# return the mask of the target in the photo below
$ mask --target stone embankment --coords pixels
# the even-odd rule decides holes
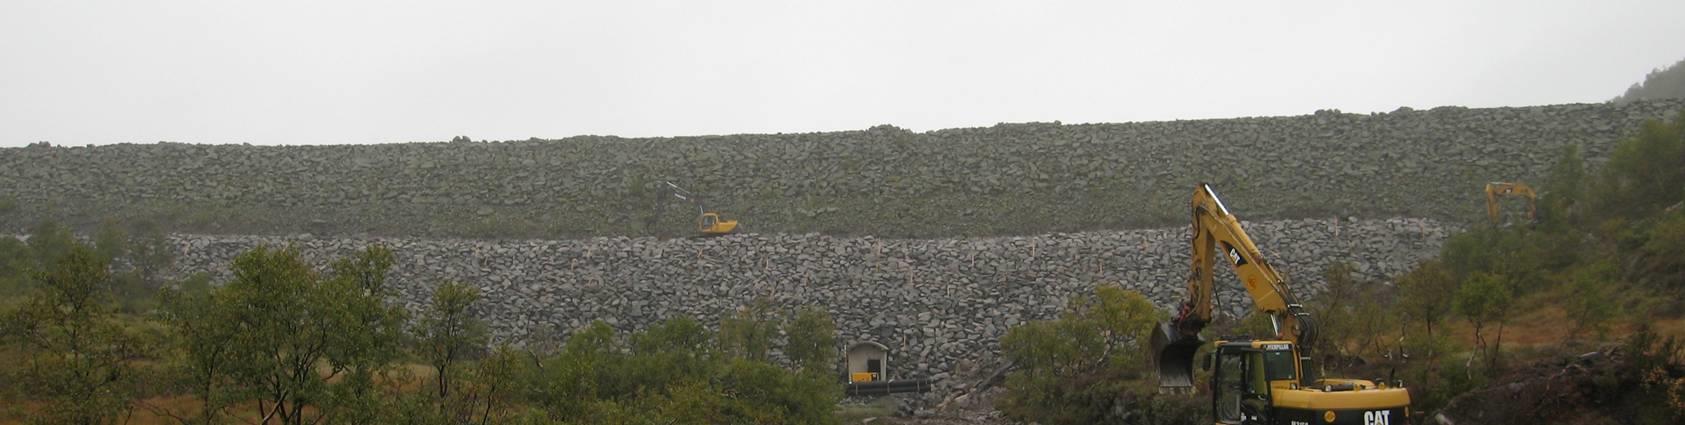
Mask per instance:
[[[398,257],[391,278],[400,291],[397,301],[413,310],[422,310],[435,284],[456,280],[481,287],[485,297],[474,313],[488,321],[499,339],[521,343],[559,337],[594,320],[603,320],[623,331],[639,329],[666,318],[688,315],[709,324],[760,296],[781,308],[825,308],[836,320],[840,343],[871,340],[891,348],[896,377],[943,376],[958,360],[983,358],[998,352],[998,340],[1009,327],[1030,320],[1053,318],[1072,296],[1088,292],[1096,283],[1116,283],[1148,295],[1160,308],[1171,309],[1182,297],[1188,262],[1186,227],[1012,237],[914,240],[775,234],[746,234],[707,239],[669,239],[614,237],[569,240],[339,239],[309,237],[177,235],[174,239],[181,251],[177,273],[208,272],[227,280],[232,257],[257,245],[292,246],[318,266],[374,243],[394,248]],[[1299,289],[1313,298],[1325,285],[1320,272],[1331,262],[1350,261],[1365,279],[1383,283],[1433,254],[1454,229],[1427,219],[1333,220],[1247,221],[1248,232]],[[1226,268],[1220,271],[1219,306],[1228,315],[1245,315],[1250,303]]]
[[[40,146],[0,149],[0,225],[16,229],[48,217],[84,227],[106,218],[155,220],[181,232],[223,234],[298,234],[549,239],[620,235],[679,236],[695,212],[660,193],[662,180],[673,180],[702,195],[754,232],[920,238],[1038,234],[1178,225],[1185,220],[1185,202],[1196,181],[1212,182],[1253,219],[1408,216],[1462,222],[1479,219],[1481,184],[1494,180],[1540,181],[1561,147],[1579,146],[1594,164],[1644,120],[1678,115],[1685,101],[1667,101],[1490,108],[1444,107],[1365,115],[1322,110],[1310,115],[1105,124],[1028,123],[918,132],[887,126],[842,132],[645,138],[582,136],[556,140],[315,146],[204,145],[171,143],[80,147]]]

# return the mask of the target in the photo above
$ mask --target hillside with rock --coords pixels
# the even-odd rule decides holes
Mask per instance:
[[[1211,182],[1254,219],[1405,216],[1464,222],[1479,218],[1481,184],[1493,180],[1537,181],[1561,145],[1579,145],[1593,162],[1606,157],[1613,143],[1636,129],[1642,120],[1673,115],[1685,101],[1661,100],[1610,104],[1582,104],[1474,109],[1450,107],[1364,115],[1325,111],[1303,116],[1102,124],[1031,123],[917,132],[886,126],[846,132],[647,138],[584,136],[555,140],[314,146],[199,145],[170,143],[72,147],[41,145],[0,151],[0,224],[15,230],[47,217],[86,227],[105,218],[162,223],[179,232],[218,234],[295,234],[496,238],[560,238],[602,236],[676,236],[686,233],[695,211],[661,193],[661,181],[672,180],[707,197],[707,202],[754,233],[805,233],[906,238],[1019,235],[1177,225],[1185,221],[1186,196],[1196,181]]]

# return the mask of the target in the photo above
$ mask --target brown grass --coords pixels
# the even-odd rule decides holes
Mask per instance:
[[[1516,302],[1518,310],[1507,320],[1503,330],[1502,343],[1506,350],[1511,347],[1541,347],[1561,344],[1573,340],[1577,343],[1601,344],[1618,342],[1634,332],[1643,323],[1662,335],[1685,338],[1685,318],[1645,316],[1638,312],[1622,310],[1607,325],[1607,332],[1601,340],[1590,329],[1582,330],[1577,335],[1573,335],[1578,324],[1569,317],[1563,301],[1571,296],[1562,287],[1526,295]],[[1647,304],[1650,291],[1622,287],[1616,288],[1615,304],[1623,306],[1641,306]],[[1452,337],[1464,343],[1473,343],[1473,326],[1465,320],[1453,319],[1445,327]],[[1489,325],[1483,331],[1489,343],[1496,337],[1496,327]]]

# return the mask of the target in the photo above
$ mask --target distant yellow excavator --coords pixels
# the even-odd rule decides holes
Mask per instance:
[[[1511,196],[1524,198],[1527,203],[1529,221],[1536,221],[1536,192],[1528,184],[1516,182],[1492,182],[1485,185],[1485,192],[1487,213],[1493,225],[1498,225],[1501,220],[1501,196]]]
[[[1168,389],[1192,389],[1194,357],[1200,348],[1208,345],[1199,334],[1213,317],[1214,268],[1219,260],[1231,266],[1258,310],[1270,318],[1276,334],[1262,337],[1226,336],[1217,339],[1203,365],[1210,371],[1214,417],[1219,424],[1341,425],[1345,424],[1386,425],[1410,423],[1410,396],[1401,384],[1364,380],[1317,377],[1310,351],[1317,334],[1309,311],[1297,301],[1285,278],[1276,271],[1207,184],[1197,185],[1192,202],[1191,273],[1187,280],[1188,297],[1172,320],[1159,325],[1151,337],[1161,387]]]
[[[701,236],[718,236],[730,234],[736,232],[738,228],[738,220],[724,220],[718,211],[706,210],[700,197],[684,189],[669,181],[663,181],[672,191],[673,196],[679,199],[687,201],[696,206],[698,213],[697,222],[697,233]]]

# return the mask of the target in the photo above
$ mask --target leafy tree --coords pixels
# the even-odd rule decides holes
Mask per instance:
[[[1570,276],[1570,292],[1565,304],[1569,319],[1575,324],[1567,337],[1572,338],[1587,330],[1592,330],[1599,339],[1605,336],[1608,321],[1614,317],[1615,305],[1609,290],[1616,282],[1618,272],[1612,263],[1605,260],[1578,268]]]
[[[1460,350],[1460,346],[1445,333],[1429,334],[1424,328],[1413,328],[1404,331],[1401,343],[1401,352],[1406,355],[1411,363],[1404,369],[1402,374],[1411,387],[1412,404],[1426,410],[1436,409],[1442,406],[1454,393],[1445,387],[1443,374],[1444,368],[1439,358]]]
[[[70,240],[49,267],[35,273],[36,290],[20,309],[7,313],[4,335],[22,344],[27,355],[24,378],[32,387],[30,395],[47,403],[35,419],[43,423],[116,424],[129,409],[134,377],[130,361],[142,351],[139,342],[127,334],[121,324],[112,317],[108,263],[90,248]]]
[[[502,413],[510,408],[515,400],[516,387],[519,383],[518,373],[522,373],[521,357],[519,353],[507,345],[501,345],[491,351],[487,357],[479,361],[473,369],[474,384],[468,387],[469,393],[463,397],[471,409],[477,402],[484,406],[480,411],[478,424],[499,423],[507,423]],[[458,421],[464,423],[475,423],[471,416]]]
[[[827,424],[836,422],[833,411],[840,396],[840,389],[832,375],[805,373],[791,373],[772,363],[739,358],[726,359],[721,373],[716,376],[721,394],[730,395],[721,415],[728,418],[724,423],[786,423]]]
[[[1495,264],[1501,263],[1500,254],[1505,251],[1502,229],[1477,228],[1450,236],[1443,244],[1438,260],[1438,265],[1443,266],[1448,278],[1460,279],[1476,272],[1493,270]]]
[[[580,423],[668,423],[674,421],[704,423],[793,423],[826,424],[836,422],[833,411],[842,394],[834,374],[792,370],[748,354],[759,343],[746,343],[756,332],[776,331],[780,318],[775,316],[766,302],[760,300],[721,322],[733,322],[741,332],[711,334],[690,318],[674,318],[623,339],[616,337],[614,329],[599,321],[574,332],[556,355],[532,354],[529,370],[510,361],[505,376],[521,376],[521,397],[538,411],[507,418],[513,423],[552,423],[556,421],[576,421]],[[818,314],[785,318],[792,323],[812,323],[817,326],[802,326],[811,336],[792,334],[790,340],[835,341]],[[710,336],[738,338],[735,343],[716,340]],[[729,353],[710,351],[710,346],[733,351]],[[786,344],[785,353],[802,351]]]
[[[28,245],[16,238],[8,236],[0,236],[0,301],[25,292],[30,280],[29,272],[34,269],[34,256]]]
[[[687,317],[676,317],[664,321],[644,331],[632,336],[634,352],[640,354],[681,353],[692,356],[703,356],[708,348],[709,339],[705,329],[701,323]]]
[[[678,384],[671,388],[668,395],[658,402],[660,417],[679,419],[696,423],[727,423],[730,401],[724,394],[702,383],[688,382]]]
[[[418,338],[419,351],[434,371],[438,408],[442,411],[448,410],[455,404],[451,402],[452,393],[459,384],[452,381],[458,376],[464,373],[461,369],[461,361],[484,348],[489,340],[489,333],[484,323],[472,316],[470,309],[480,298],[479,288],[454,282],[446,282],[435,288],[431,304],[416,326],[414,332]]]
[[[330,404],[345,413],[336,422],[357,424],[382,422],[381,417],[373,413],[383,406],[384,400],[376,393],[375,380],[385,374],[404,354],[404,324],[408,321],[407,312],[400,306],[388,304],[386,300],[395,295],[395,289],[387,285],[388,271],[395,261],[394,254],[389,248],[379,245],[371,245],[355,255],[337,260],[332,265],[332,277],[322,284],[321,290],[334,299],[327,313],[336,315],[327,320],[340,329],[329,341],[326,353],[330,374],[344,372],[344,380],[331,388],[335,391]]]
[[[193,396],[201,402],[197,413],[177,413],[154,409],[155,413],[176,418],[184,423],[218,424],[223,409],[237,401],[240,395],[227,390],[237,385],[229,381],[234,367],[259,361],[252,358],[236,358],[231,341],[239,335],[239,329],[228,324],[237,322],[236,311],[230,303],[212,298],[227,293],[213,294],[201,283],[187,284],[181,289],[170,289],[163,292],[162,318],[173,331],[172,345],[179,354],[175,365]],[[193,281],[209,280],[200,274]]]
[[[334,316],[323,310],[333,302],[320,288],[318,277],[293,249],[274,249],[261,246],[236,257],[233,263],[234,279],[215,293],[229,309],[234,321],[224,324],[235,329],[226,355],[244,361],[230,369],[231,379],[259,398],[256,415],[263,423],[275,418],[285,424],[305,424],[305,405],[323,401],[327,397],[326,380],[317,373],[316,366],[323,361],[338,329],[323,319]]]
[[[788,333],[788,341],[784,352],[798,368],[823,373],[829,373],[835,369],[838,354],[835,336],[835,325],[826,311],[810,308],[801,310],[790,324],[785,327]]]
[[[1033,321],[1010,329],[1001,341],[1003,354],[1020,368],[1007,376],[1007,393],[1000,403],[1001,411],[1018,420],[1057,424],[1068,423],[1094,423],[1115,419],[1113,411],[1122,394],[1144,395],[1142,391],[1131,389],[1131,382],[1145,377],[1145,344],[1153,328],[1162,316],[1143,295],[1111,285],[1097,287],[1094,296],[1074,298],[1058,320]],[[1194,420],[1198,415],[1189,415],[1183,419]]]
[[[115,219],[107,219],[100,222],[94,237],[94,248],[98,254],[109,262],[125,255],[128,249],[128,234]]]
[[[1508,283],[1500,276],[1484,273],[1478,273],[1474,275],[1457,290],[1454,305],[1456,312],[1468,320],[1473,328],[1474,345],[1483,353],[1487,352],[1488,345],[1483,331],[1487,325],[1498,324],[1497,342],[1501,344],[1502,330],[1504,319],[1513,300],[1513,294]],[[1491,359],[1497,359],[1499,347],[1493,347],[1489,355]]]
[[[55,264],[59,258],[69,253],[77,243],[69,228],[59,223],[51,221],[44,221],[32,228],[27,243],[34,254],[37,267],[43,268]]]
[[[539,363],[535,381],[527,385],[527,399],[547,411],[553,418],[578,418],[588,413],[593,401],[614,395],[612,390],[619,382],[609,382],[620,370],[619,364],[621,347],[615,337],[613,328],[601,321],[596,321],[585,328],[575,331],[568,339],[558,355],[544,359]],[[601,391],[606,385],[610,391]]]
[[[1651,229],[1647,239],[1638,250],[1640,259],[1638,272],[1648,281],[1664,288],[1669,288],[1676,293],[1685,292],[1685,255],[1681,255],[1685,250],[1685,211],[1676,211],[1666,216]]]
[[[736,314],[721,321],[719,342],[721,350],[725,355],[755,361],[766,361],[772,345],[772,336],[778,333],[778,322],[774,320],[772,307],[769,301],[763,298],[757,298],[750,305],[740,308]]]
[[[176,255],[175,246],[169,241],[168,236],[160,225],[153,222],[143,222],[136,225],[131,234],[128,255],[137,272],[142,280],[156,285],[161,280],[163,275],[173,267]]]
[[[1399,313],[1406,319],[1399,322],[1403,336],[1400,346],[1402,353],[1417,356],[1423,362],[1412,378],[1432,389],[1438,376],[1440,358],[1448,354],[1449,340],[1443,332],[1435,333],[1435,326],[1444,322],[1446,316],[1452,312],[1453,298],[1458,289],[1458,281],[1444,264],[1437,259],[1424,262],[1398,279],[1399,295],[1397,304]],[[1409,324],[1420,324],[1420,328],[1411,328]],[[1450,249],[1448,241],[1446,250]]]
[[[1654,215],[1658,211],[1681,200],[1681,187],[1685,185],[1685,111],[1670,122],[1655,120],[1646,121],[1635,136],[1616,145],[1602,171],[1598,183],[1599,211],[1608,216],[1629,219]]]
[[[716,369],[715,359],[710,350],[711,341],[710,334],[698,321],[685,317],[670,318],[655,326],[630,336],[633,356],[628,361],[627,375],[623,378],[633,391],[658,390],[682,382],[705,382]]]
[[[1362,282],[1356,275],[1356,267],[1348,262],[1336,262],[1328,265],[1322,273],[1328,287],[1312,302],[1307,304],[1318,325],[1318,336],[1314,352],[1322,354],[1321,365],[1336,370],[1362,365],[1365,357],[1379,356],[1396,348],[1385,345],[1392,339],[1386,336],[1398,331],[1394,294],[1388,291],[1388,286]],[[1267,329],[1269,324],[1267,320],[1263,324]],[[1261,320],[1268,317],[1260,314]]]
[[[156,305],[159,282],[148,280],[139,268],[115,273],[112,277],[115,296],[121,312],[127,313],[142,313],[152,310]],[[101,221],[94,235],[94,248],[100,257],[109,262],[117,262],[129,253],[130,243],[127,231],[115,219],[106,219]]]
[[[237,390],[258,399],[256,416],[263,421],[277,420],[285,424],[303,424],[324,421],[346,413],[340,422],[353,423],[377,421],[363,413],[379,411],[382,397],[374,392],[373,380],[397,358],[403,320],[402,310],[383,303],[390,289],[385,286],[386,270],[392,262],[390,252],[378,246],[334,263],[331,279],[322,279],[298,257],[296,250],[258,247],[234,258],[234,280],[213,291],[212,296],[233,319],[222,324],[234,330],[223,355],[236,361],[227,368],[228,381],[240,386]]]
[[[1434,326],[1443,322],[1446,315],[1451,312],[1453,295],[1457,292],[1458,282],[1445,265],[1438,260],[1430,260],[1420,264],[1397,280],[1400,293],[1398,304],[1400,311],[1411,320],[1422,325],[1424,334],[1430,337],[1434,335]]]
[[[1319,352],[1346,355],[1346,343],[1352,336],[1354,330],[1350,325],[1354,316],[1368,312],[1353,312],[1351,308],[1355,302],[1361,299],[1361,286],[1354,275],[1355,266],[1348,262],[1336,262],[1328,265],[1323,272],[1324,279],[1327,284],[1327,289],[1319,295],[1317,301],[1309,306],[1314,317],[1318,318],[1318,347],[1311,347]]]

